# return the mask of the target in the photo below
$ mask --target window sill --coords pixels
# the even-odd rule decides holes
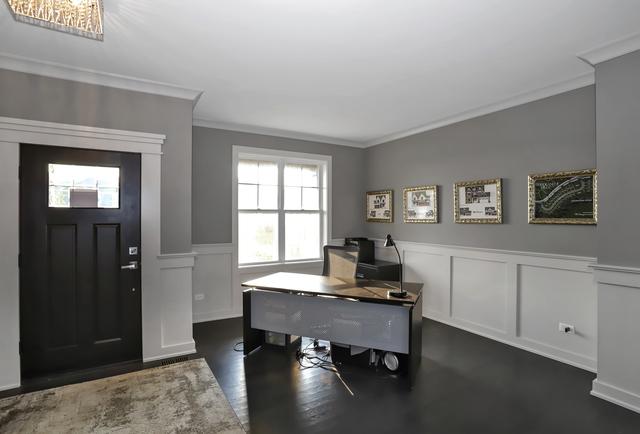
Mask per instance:
[[[239,265],[238,270],[240,274],[248,274],[268,272],[289,271],[293,271],[301,269],[306,269],[317,266],[323,266],[323,259],[315,259],[313,260],[300,261],[281,263],[283,262],[264,264],[257,264]]]

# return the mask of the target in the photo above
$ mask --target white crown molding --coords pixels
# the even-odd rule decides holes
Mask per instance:
[[[511,97],[443,118],[422,126],[381,137],[365,143],[365,147],[369,147],[385,143],[428,131],[466,120],[478,117],[538,100],[594,84],[595,80],[593,70],[579,75],[573,78],[566,80],[538,89],[517,94]]]
[[[0,69],[4,69],[54,78],[134,91],[183,99],[192,101],[194,108],[204,91],[175,85],[121,75],[74,67],[57,63],[32,59],[5,53],[0,53]]]
[[[248,125],[211,121],[200,119],[194,119],[193,124],[194,126],[258,134],[318,142],[361,148],[367,148],[446,126],[452,124],[496,112],[566,92],[594,84],[595,80],[594,71],[589,71],[572,78],[538,89],[518,94],[506,99],[449,116],[419,127],[399,132],[368,141],[358,142],[286,130],[282,130]]]
[[[366,143],[346,140],[324,136],[294,131],[255,126],[240,124],[212,121],[200,119],[193,119],[193,125],[199,127],[218,129],[232,131],[271,136],[293,139],[315,142],[337,145],[360,148],[366,147]]]
[[[640,50],[640,32],[606,44],[604,44],[587,51],[577,54],[577,57],[590,65],[594,66],[598,64],[635,51]]]

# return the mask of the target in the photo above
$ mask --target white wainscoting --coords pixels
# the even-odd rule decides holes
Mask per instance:
[[[595,372],[597,355],[597,292],[590,266],[595,262],[595,258],[450,246],[397,241],[405,266],[405,280],[423,282],[423,313],[426,317],[566,363]],[[382,240],[376,240],[376,258],[397,261],[394,249],[383,247]],[[558,329],[559,322],[574,325],[575,335],[561,333]]]
[[[191,294],[193,282],[193,274],[195,253],[182,253],[178,254],[163,254],[158,256],[160,291],[161,296],[157,311],[160,315],[160,335],[161,349],[160,354],[151,357],[145,356],[144,361],[151,361],[195,352],[195,343],[192,336],[192,313]]]
[[[600,339],[598,346],[598,378],[594,380],[591,394],[640,413],[640,323],[637,319],[640,315],[640,268],[624,267],[598,264],[593,267],[598,285],[598,315],[599,319],[598,334]]]
[[[426,317],[579,367],[595,372],[597,347],[596,288],[590,266],[596,262],[594,258],[449,246],[397,241],[405,266],[405,280],[424,282],[423,312]],[[260,277],[276,271],[286,271],[320,274],[323,268],[320,261],[299,264],[248,267],[234,270],[232,244],[194,245],[193,250],[197,253],[193,278],[193,302],[194,323],[241,316],[241,282]],[[376,240],[376,257],[397,261],[394,249],[382,247],[382,240]],[[558,332],[559,321],[573,325],[576,331],[575,336]],[[331,244],[341,244],[343,240],[332,240]],[[198,294],[202,294],[202,300],[194,299]]]
[[[269,265],[246,267],[234,270],[233,247],[231,243],[219,244],[197,244],[193,246],[193,251],[197,253],[193,274],[193,322],[203,322],[242,316],[242,282],[264,276],[275,272],[284,271],[317,274],[322,273],[322,261],[303,262],[284,265]]]
[[[203,322],[240,316],[242,311],[237,311],[238,306],[234,305],[234,300],[232,288],[232,254],[233,250],[231,242],[223,244],[202,244],[193,246],[193,250],[197,253],[193,276],[193,322]]]

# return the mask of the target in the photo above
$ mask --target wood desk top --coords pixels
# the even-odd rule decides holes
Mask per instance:
[[[423,283],[404,282],[403,287],[410,295],[403,299],[388,296],[389,291],[398,290],[399,282],[390,282],[361,279],[344,279],[326,276],[295,273],[278,272],[267,276],[242,283],[243,287],[287,293],[302,293],[312,295],[322,295],[356,299],[364,301],[391,304],[414,304],[421,294]]]

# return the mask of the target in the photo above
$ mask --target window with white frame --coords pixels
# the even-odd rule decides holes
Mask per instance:
[[[273,152],[261,154],[238,152],[236,171],[237,186],[236,190],[237,218],[236,225],[237,235],[238,265],[279,263],[318,260],[322,257],[322,246],[326,243],[328,235],[327,197],[329,193],[327,180],[329,157],[310,158],[308,154],[278,153]]]

